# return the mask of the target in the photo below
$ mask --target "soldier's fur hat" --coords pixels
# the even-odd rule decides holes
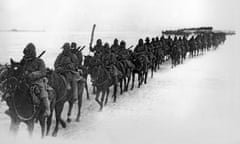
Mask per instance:
[[[36,57],[36,49],[33,43],[28,43],[30,44],[26,44],[28,45],[24,48],[23,53],[25,58],[32,58]]]

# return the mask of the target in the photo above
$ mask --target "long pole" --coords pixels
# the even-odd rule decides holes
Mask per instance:
[[[94,24],[92,28],[91,36],[89,46],[89,54],[90,52],[90,48],[92,48],[93,38],[94,40],[94,34],[96,26],[96,24]]]

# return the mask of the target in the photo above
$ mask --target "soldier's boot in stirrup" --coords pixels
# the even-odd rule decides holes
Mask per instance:
[[[51,114],[50,109],[50,103],[48,98],[46,97],[42,99],[44,107],[45,107],[45,110],[43,116],[46,117],[50,116],[50,112]]]

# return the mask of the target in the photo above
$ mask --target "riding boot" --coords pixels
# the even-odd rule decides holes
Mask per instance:
[[[50,116],[50,112],[51,114],[50,109],[50,103],[48,98],[46,97],[45,96],[42,100],[43,104],[45,108],[45,112],[44,112],[43,116],[46,117]]]
[[[78,98],[78,81],[74,80],[72,83],[72,87],[73,97],[72,101],[73,99],[73,102],[76,102]]]
[[[65,79],[63,79],[66,85],[67,90],[71,90],[71,79],[72,79],[71,75],[72,77],[71,73],[66,73],[62,75],[65,77],[63,78]]]

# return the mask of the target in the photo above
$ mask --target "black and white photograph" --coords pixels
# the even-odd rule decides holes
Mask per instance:
[[[0,0],[0,144],[7,144],[240,144],[240,25],[240,2],[236,0]]]

